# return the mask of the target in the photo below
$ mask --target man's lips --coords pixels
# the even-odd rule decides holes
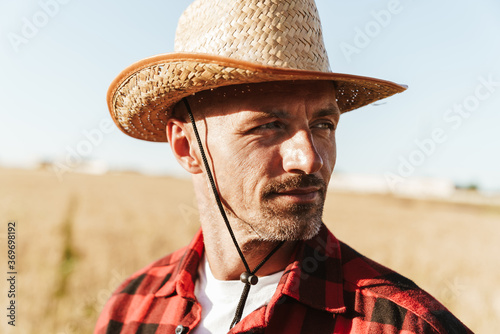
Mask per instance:
[[[317,187],[306,187],[302,188],[296,188],[279,191],[274,194],[277,197],[285,198],[291,201],[304,203],[308,202],[312,202],[316,200],[320,195],[321,188]]]
[[[321,189],[318,187],[306,187],[302,188],[297,188],[289,189],[281,191],[278,191],[278,194],[295,195],[300,195],[310,193],[318,192]]]
[[[320,178],[314,175],[308,175],[296,175],[292,177],[278,181],[272,181],[263,188],[262,195],[263,199],[272,200],[277,200],[281,202],[287,202],[291,204],[312,204],[324,199],[326,191],[326,183]]]

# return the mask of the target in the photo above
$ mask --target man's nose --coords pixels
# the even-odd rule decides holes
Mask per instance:
[[[323,165],[323,161],[316,148],[311,134],[310,132],[303,130],[297,132],[290,138],[283,143],[283,150],[282,154],[283,158],[283,166],[284,170],[290,173],[303,174],[312,174],[320,170]]]

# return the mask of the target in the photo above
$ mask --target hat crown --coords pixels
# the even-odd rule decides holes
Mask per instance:
[[[195,0],[185,11],[180,18],[177,29],[174,48],[176,52],[202,53],[222,56],[237,60],[248,61],[267,66],[325,72],[331,72],[323,40],[319,15],[314,0]]]

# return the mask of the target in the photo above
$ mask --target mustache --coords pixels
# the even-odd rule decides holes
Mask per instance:
[[[325,181],[318,177],[314,175],[310,174],[300,174],[302,175],[293,176],[281,181],[275,181],[271,183],[266,185],[263,189],[262,193],[264,198],[269,197],[276,193],[295,189],[299,188],[316,187],[320,188],[319,190],[323,195],[326,190],[326,185]]]

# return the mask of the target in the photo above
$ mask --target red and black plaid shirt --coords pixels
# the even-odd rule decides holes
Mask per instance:
[[[299,244],[291,261],[287,267],[269,304],[259,308],[240,321],[229,333],[312,333],[316,334],[327,333],[473,333],[441,304],[406,278],[383,266],[361,255],[337,239],[323,226],[319,234],[312,239]],[[200,230],[189,246],[163,258],[131,276],[120,286],[107,303],[96,325],[95,334],[177,333],[188,333],[200,323],[201,307],[194,294],[197,271],[204,247],[202,234]]]

